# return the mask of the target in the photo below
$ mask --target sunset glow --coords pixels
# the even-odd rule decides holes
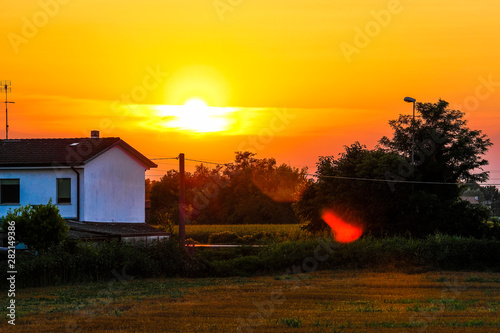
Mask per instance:
[[[200,133],[219,132],[227,130],[232,121],[229,117],[232,109],[228,108],[212,107],[208,106],[205,102],[199,99],[190,99],[182,106],[170,106],[166,105],[156,106],[157,113],[161,118],[159,125],[167,129],[172,129],[180,131],[185,131],[195,133]]]
[[[18,324],[18,332],[141,332],[367,332],[384,331],[500,332],[499,300],[500,198],[500,1],[488,0],[161,0],[139,1],[107,0],[0,0],[0,255],[3,259],[4,326]]]
[[[91,130],[100,130],[102,136],[119,136],[148,156],[170,156],[184,152],[193,158],[230,161],[238,150],[247,149],[257,153],[260,158],[272,157],[298,168],[306,166],[313,172],[319,156],[336,155],[356,140],[372,148],[382,136],[391,134],[387,122],[401,114],[411,114],[411,106],[403,101],[404,96],[412,96],[419,102],[435,102],[440,98],[449,102],[451,107],[466,112],[470,127],[483,130],[495,144],[486,157],[490,161],[491,179],[500,178],[500,87],[500,47],[498,43],[500,5],[490,1],[441,1],[439,5],[426,1],[364,1],[352,2],[298,1],[250,2],[222,1],[227,6],[215,7],[211,1],[157,1],[145,3],[112,1],[55,1],[4,1],[0,6],[2,69],[0,80],[12,80],[12,90],[8,98],[16,103],[9,105],[9,136],[13,138],[74,137],[88,136]],[[155,179],[170,166],[164,165],[147,173]],[[286,108],[291,116],[285,119],[275,114]],[[0,137],[4,136],[4,121],[0,125]]]
[[[343,220],[330,210],[326,210],[322,215],[322,219],[329,225],[332,230],[335,240],[340,243],[349,243],[354,241],[361,237],[363,230],[362,228],[348,223]]]

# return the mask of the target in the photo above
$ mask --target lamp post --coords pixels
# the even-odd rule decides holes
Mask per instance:
[[[411,160],[411,164],[414,165],[414,160],[415,140],[415,107],[416,99],[410,97],[406,97],[405,96],[404,101],[408,103],[413,103],[413,109],[412,128],[412,145]]]

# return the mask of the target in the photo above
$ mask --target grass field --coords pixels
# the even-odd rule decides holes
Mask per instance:
[[[5,319],[0,325],[0,332],[367,332],[500,332],[500,273],[459,272],[430,272],[418,274],[407,274],[396,272],[377,272],[366,270],[331,270],[303,274],[244,278],[240,277],[228,278],[126,280],[122,278],[104,283],[30,289],[22,289],[16,294],[17,326],[10,326]]]

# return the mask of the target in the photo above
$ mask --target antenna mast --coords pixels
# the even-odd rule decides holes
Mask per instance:
[[[8,99],[8,93],[11,92],[11,81],[9,80],[4,80],[0,82],[0,92],[5,92],[5,97],[6,117],[6,139],[8,139],[8,104],[11,103],[16,103],[14,102],[9,102]]]

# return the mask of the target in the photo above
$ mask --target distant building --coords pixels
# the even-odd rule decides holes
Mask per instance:
[[[48,204],[50,198],[58,206],[61,214],[66,219],[90,222],[145,223],[145,171],[158,166],[118,137],[99,138],[98,131],[93,131],[91,138],[47,139],[30,139],[0,140],[0,217],[6,214],[9,209],[14,209],[22,205]]]
[[[480,204],[479,199],[479,197],[477,196],[462,196],[461,198],[462,200],[470,202],[472,204]]]
[[[493,208],[493,201],[489,200],[485,200],[481,203],[491,209]]]

